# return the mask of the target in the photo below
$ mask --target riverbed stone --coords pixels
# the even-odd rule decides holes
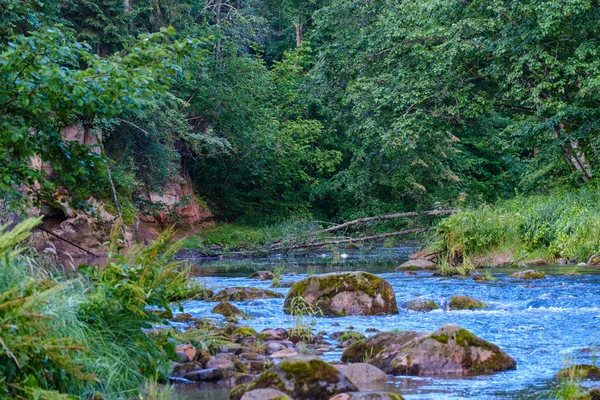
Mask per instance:
[[[271,358],[284,358],[297,356],[298,354],[297,350],[290,348],[285,348],[270,355]]]
[[[345,393],[339,394],[329,399],[330,400],[401,400],[405,399],[400,395],[395,393],[386,392],[382,392],[367,391],[361,392]]]
[[[268,271],[256,271],[249,276],[250,279],[267,280],[272,280],[275,276],[272,272]]]
[[[556,375],[557,378],[569,378],[573,376],[580,379],[587,379],[595,381],[600,381],[600,367],[594,365],[584,364],[579,364],[577,365],[573,365],[563,369],[558,373]]]
[[[437,265],[433,262],[429,260],[423,259],[416,259],[414,260],[410,260],[402,264],[395,269],[401,271],[427,270],[437,270]]]
[[[248,318],[247,314],[242,311],[234,305],[226,301],[222,301],[218,304],[212,308],[211,312],[213,313],[220,314],[226,317],[237,317]]]
[[[514,272],[511,276],[512,278],[521,279],[545,279],[546,277],[544,273],[539,271],[531,270],[522,270],[524,271],[520,271]]]
[[[219,292],[207,301],[215,302],[227,300],[228,301],[245,301],[258,299],[275,298],[283,298],[284,296],[277,292],[266,289],[262,289],[254,287],[230,287]]]
[[[486,308],[489,306],[482,302],[472,298],[468,296],[460,295],[450,297],[449,306],[449,310],[469,310]]]
[[[203,368],[202,364],[198,362],[186,362],[188,363],[173,362],[171,376],[176,377],[183,377],[187,374],[194,371],[202,370]]]
[[[207,381],[218,380],[224,377],[222,371],[216,368],[207,368],[209,369],[196,370],[188,373],[183,376],[186,379],[192,381]]]
[[[351,364],[337,364],[333,366],[349,378],[352,383],[356,385],[359,389],[363,389],[370,384],[377,382],[384,382],[388,379],[386,373],[373,365],[366,363],[355,363]]]
[[[588,399],[591,400],[600,400],[600,386],[598,387],[594,387],[589,390],[586,394]]]
[[[241,398],[241,400],[293,400],[285,393],[276,389],[268,388],[266,389],[256,389],[246,392]]]
[[[186,363],[188,362],[195,361],[198,354],[197,350],[193,345],[189,344],[181,344],[183,345],[178,345],[176,348],[176,353],[182,363]]]
[[[421,312],[427,312],[441,308],[432,300],[427,300],[415,299],[406,302],[402,304],[402,308],[414,311]]]
[[[289,334],[287,330],[282,328],[278,328],[274,329],[267,328],[258,333],[258,337],[263,340],[284,340],[288,338]]]
[[[299,297],[309,305],[320,309],[324,315],[333,316],[360,315],[376,315],[397,314],[398,310],[394,292],[391,286],[386,280],[369,273],[359,271],[357,272],[333,273],[310,276],[296,283],[289,291],[284,303],[284,312],[293,313],[292,305],[294,300]]]
[[[326,400],[339,393],[359,391],[357,387],[344,375],[332,365],[316,357],[294,357],[282,360],[272,368],[262,373],[251,383],[242,387],[236,387],[231,391],[230,399],[235,400],[242,399],[244,394],[253,390],[270,388],[280,390],[295,399],[312,400]]]
[[[465,329],[455,325],[446,325],[431,333],[416,332],[412,331],[401,333],[390,332],[382,333],[358,342],[347,348],[342,355],[342,362],[361,362],[365,361],[379,368],[387,374],[400,375],[432,376],[439,375],[453,375],[462,376],[472,374],[502,371],[516,368],[516,361],[509,356],[497,346],[474,335]]]
[[[595,254],[591,256],[590,256],[588,260],[587,259],[587,264],[591,266],[600,266],[600,254]]]

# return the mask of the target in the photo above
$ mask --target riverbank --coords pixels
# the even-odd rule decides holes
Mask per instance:
[[[435,235],[427,246],[432,252],[440,251],[451,263],[463,263],[486,266],[503,266],[524,264],[579,263],[587,263],[592,256],[600,252],[600,191],[592,187],[577,190],[561,192],[549,195],[539,195],[515,198],[466,210],[442,220]]]

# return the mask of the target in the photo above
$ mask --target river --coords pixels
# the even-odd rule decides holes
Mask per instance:
[[[314,331],[331,333],[350,328],[367,335],[367,328],[375,328],[381,331],[402,330],[431,331],[447,323],[456,324],[497,345],[517,360],[517,370],[487,375],[463,378],[390,377],[387,383],[374,388],[402,394],[407,399],[552,399],[553,375],[566,365],[574,363],[595,363],[600,344],[600,268],[577,267],[578,275],[566,275],[574,270],[574,266],[551,266],[534,268],[546,272],[547,279],[531,281],[513,279],[508,276],[516,269],[499,268],[487,270],[497,280],[478,284],[468,277],[434,277],[431,271],[408,275],[394,270],[416,249],[410,246],[391,249],[380,249],[367,253],[355,251],[346,254],[316,253],[300,258],[277,257],[249,260],[220,260],[195,262],[194,272],[207,286],[215,289],[233,286],[252,286],[269,289],[270,281],[260,281],[247,278],[253,271],[283,269],[283,281],[297,281],[312,273],[319,273],[363,270],[376,274],[389,281],[395,292],[398,305],[415,298],[432,299],[443,308],[452,295],[467,295],[489,304],[490,308],[473,311],[456,311],[438,310],[427,313],[418,313],[401,309],[400,314],[388,316],[320,317],[315,319]],[[267,299],[234,303],[253,318],[239,323],[257,329],[281,327],[288,328],[294,326],[294,318],[282,313],[283,299]],[[229,390],[213,385],[179,385],[175,391],[190,399],[216,400],[227,399]],[[197,317],[222,318],[209,312],[215,304],[202,301],[191,301],[184,304],[185,311]],[[337,349],[322,355],[326,361],[339,361],[342,351]],[[273,289],[285,295],[289,289]]]

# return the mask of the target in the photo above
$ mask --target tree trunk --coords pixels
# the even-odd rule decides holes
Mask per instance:
[[[303,39],[303,30],[304,26],[302,22],[302,14],[301,12],[298,16],[298,23],[294,24],[296,31],[296,47],[300,47],[302,43]]]
[[[559,142],[562,148],[564,157],[566,162],[579,172],[583,180],[587,183],[593,176],[589,163],[587,162],[585,153],[580,148],[579,143],[571,138],[563,138],[560,132],[566,132],[566,127],[563,123],[559,123],[559,128],[552,131],[553,135]]]
[[[127,12],[131,11],[131,0],[124,0],[124,11]]]

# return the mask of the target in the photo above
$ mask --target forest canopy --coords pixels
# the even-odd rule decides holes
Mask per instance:
[[[161,191],[174,174],[188,175],[196,192],[221,219],[272,220],[307,216],[335,221],[369,213],[429,209],[437,205],[472,204],[559,188],[587,185],[598,175],[600,59],[600,2],[583,0],[470,1],[442,0],[407,1],[391,0],[183,0],[24,0],[0,1],[0,194],[13,205],[22,204],[24,196],[51,203],[57,186],[68,189],[76,206],[83,206],[90,195],[111,200],[111,184],[131,208],[144,212],[140,192]],[[101,144],[101,152],[61,140],[62,128],[79,123]],[[34,155],[53,165],[55,179],[48,182],[30,161]],[[23,193],[22,186],[35,187],[35,193]]]

